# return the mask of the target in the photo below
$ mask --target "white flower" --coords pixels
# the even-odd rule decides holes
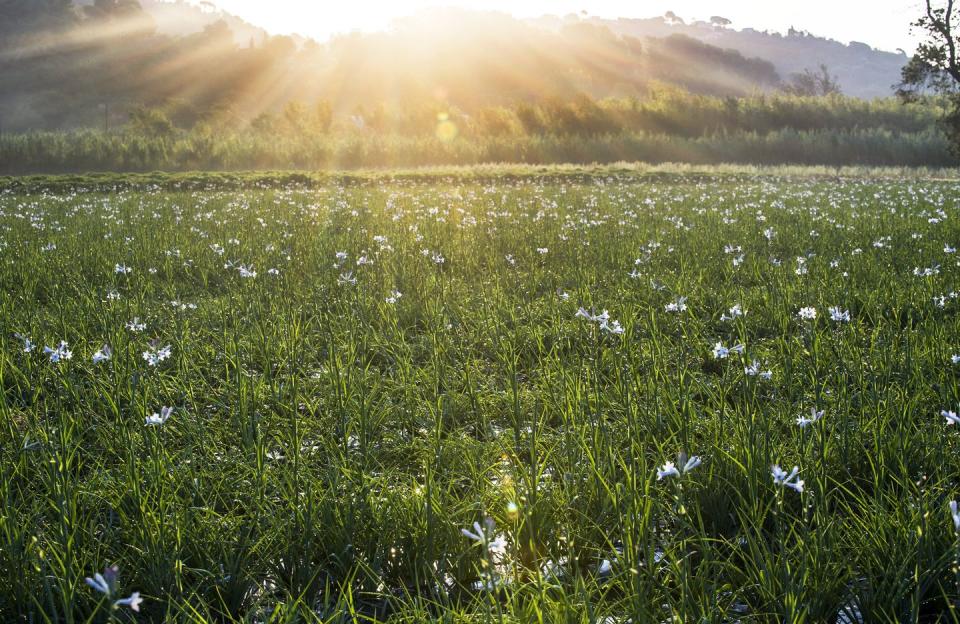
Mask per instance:
[[[772,371],[769,370],[765,371],[760,371],[761,364],[757,360],[753,360],[749,366],[744,367],[744,371],[745,375],[753,377],[754,376],[758,376],[764,380],[770,380],[772,377]]]
[[[790,473],[785,472],[779,465],[773,465],[771,472],[775,485],[790,487],[799,493],[803,493],[804,481],[799,479],[799,467],[794,466]]]
[[[466,529],[461,529],[461,533],[466,537],[485,547],[489,552],[497,554],[503,554],[506,550],[507,543],[504,535],[498,535],[490,539],[494,532],[494,523],[491,518],[487,518],[483,528],[478,521],[473,523],[473,531]]]
[[[23,353],[30,353],[34,351],[35,345],[30,338],[18,333],[15,333],[14,336],[23,343]]]
[[[139,612],[139,606],[143,601],[139,592],[133,592],[129,597],[115,601],[114,606],[127,606],[135,612]]]
[[[110,360],[112,357],[112,349],[108,344],[104,344],[102,348],[99,350],[92,356],[92,360],[94,364],[98,364],[102,362]]]
[[[698,456],[693,456],[685,460],[685,454],[681,453],[678,459],[684,464],[682,469],[678,469],[673,462],[666,462],[661,468],[657,470],[657,481],[662,480],[667,477],[674,476],[678,477],[682,475],[690,472],[702,464],[702,459]]]
[[[385,299],[386,303],[392,305],[397,303],[402,296],[402,292],[395,290]]]
[[[800,309],[798,314],[799,318],[803,320],[812,320],[816,319],[817,315],[817,310],[813,307],[804,307]]]
[[[279,276],[280,274],[280,270],[276,268],[272,268],[267,271],[268,275],[275,276]]]
[[[444,264],[445,260],[444,256],[439,253],[436,253],[431,256],[431,259],[435,264],[440,265]]]
[[[804,428],[819,421],[823,417],[825,412],[822,410],[818,412],[814,406],[810,410],[810,417],[798,416],[795,423],[802,428]]]
[[[960,355],[955,354],[951,356],[951,362],[952,364],[956,364],[960,363]]]
[[[106,568],[103,573],[96,573],[93,578],[87,577],[85,579],[86,584],[95,590],[109,597],[113,591],[116,581],[118,573],[118,566],[111,566]]]
[[[666,462],[661,468],[657,470],[657,480],[661,480],[667,477],[672,476],[680,476],[681,473],[679,471],[676,467],[673,462]]]
[[[44,349],[44,354],[48,355],[51,363],[58,363],[64,360],[68,360],[72,358],[72,351],[69,350],[68,345],[69,344],[62,340],[56,348],[46,347]]]
[[[732,353],[743,353],[746,347],[742,344],[738,344],[732,347],[728,348],[718,341],[712,351],[714,359],[725,359]]]
[[[252,266],[239,265],[238,270],[241,278],[255,278],[257,275],[257,273]]]
[[[140,332],[146,329],[146,323],[141,323],[139,317],[135,317],[132,321],[127,322],[126,325],[127,329],[135,333]]]
[[[609,312],[605,309],[601,314],[596,315],[589,312],[581,306],[575,314],[575,318],[582,318],[589,321],[598,323],[601,330],[616,335],[622,335],[625,331],[619,321],[611,320]]]
[[[354,285],[357,283],[357,279],[354,276],[352,272],[345,272],[340,275],[338,279],[338,284],[343,285],[348,285],[346,284]]]
[[[93,578],[87,577],[85,579],[86,584],[97,591],[104,594],[109,595],[111,590],[110,586],[106,581],[102,574],[96,573]]]
[[[731,321],[746,314],[746,312],[742,310],[741,304],[737,304],[729,309],[729,315],[725,314],[721,315],[721,321]]]
[[[702,464],[702,459],[698,456],[692,456],[686,462],[682,471],[685,474],[691,471]]]
[[[537,248],[537,253],[541,255],[546,255],[549,251],[549,249],[545,247],[541,247],[543,248]]]
[[[944,417],[947,425],[951,425],[960,424],[960,418],[954,411],[950,410],[941,410],[940,415]]]
[[[145,425],[150,426],[157,426],[164,425],[172,415],[174,408],[172,407],[163,407],[159,414],[155,413],[145,418]]]
[[[960,533],[960,512],[958,512],[958,504],[956,500],[952,500],[949,502],[949,506],[952,518],[955,528],[955,532]]]
[[[115,274],[131,274],[133,271],[133,269],[122,264],[115,264]]]
[[[614,321],[600,323],[600,329],[606,331],[611,334],[616,335],[622,335],[625,330],[621,325],[619,321],[613,320]]]
[[[148,350],[143,353],[143,358],[149,365],[154,367],[170,357],[172,352],[172,346],[168,345],[162,348],[154,350]]]
[[[832,321],[839,322],[850,322],[850,315],[849,311],[843,310],[838,307],[830,307],[829,310],[830,316]]]
[[[665,306],[665,311],[668,312],[677,313],[682,312],[687,310],[687,306],[686,303],[687,297],[680,297],[675,301],[670,303]]]

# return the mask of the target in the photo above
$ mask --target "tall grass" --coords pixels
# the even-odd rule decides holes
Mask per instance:
[[[765,134],[750,132],[718,133],[694,137],[646,133],[587,136],[537,135],[460,137],[448,142],[431,136],[345,134],[316,136],[280,136],[245,133],[210,136],[192,133],[179,137],[149,137],[127,133],[105,134],[97,131],[43,132],[0,136],[0,175],[105,171],[131,172],[162,171],[231,171],[257,169],[301,170],[468,165],[495,163],[555,164],[598,164],[632,161],[655,163],[792,165],[946,167],[956,164],[947,141],[936,129],[915,133],[902,133],[876,129],[850,132],[781,130]]]
[[[954,353],[958,350],[955,247],[959,237],[956,181],[682,175],[636,178],[603,174],[579,177],[377,181],[364,185],[267,186],[241,191],[148,187],[107,192],[0,192],[0,288],[0,577],[0,620],[29,622],[371,622],[835,621],[842,610],[869,622],[956,621],[958,541],[947,503],[958,495],[957,432],[938,414],[960,402]],[[502,541],[494,551],[460,532],[489,517]],[[108,598],[86,585],[83,579],[115,563],[120,575]],[[657,480],[657,471],[682,452],[703,462],[685,474]],[[799,466],[802,493],[773,483],[771,465]],[[134,590],[145,597],[139,615],[112,601]],[[68,341],[73,357],[56,363],[41,348]],[[151,428],[144,420],[165,406],[175,407],[170,421]],[[151,367],[142,353],[167,345],[172,357]],[[813,407],[825,416],[805,429],[795,423]],[[90,357],[108,342],[113,358],[95,365]],[[850,311],[850,323],[830,320],[831,306]],[[717,359],[715,343],[746,348]],[[746,374],[754,359],[772,379]],[[806,305],[817,309],[814,321],[797,316]],[[725,321],[735,303],[747,314]]]

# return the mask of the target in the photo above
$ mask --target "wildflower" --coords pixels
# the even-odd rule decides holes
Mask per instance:
[[[661,480],[666,477],[673,476],[680,476],[680,472],[676,467],[673,462],[666,462],[663,467],[657,470],[657,480]]]
[[[799,310],[798,317],[803,320],[812,320],[816,319],[817,315],[817,310],[813,307],[804,307]]]
[[[622,335],[625,330],[621,325],[619,321],[614,320],[608,323],[604,322],[600,325],[600,329],[608,332],[614,335]]]
[[[106,567],[103,573],[96,573],[93,578],[85,577],[85,583],[96,591],[103,594],[109,598],[113,596],[119,571],[117,566]],[[135,612],[139,612],[139,606],[143,601],[139,592],[133,592],[129,597],[116,600],[113,607],[126,606]]]
[[[952,500],[949,502],[949,506],[956,533],[960,534],[960,511],[958,511],[958,504],[956,500]]]
[[[744,316],[746,312],[742,310],[741,304],[737,304],[729,309],[729,315],[725,314],[721,315],[721,321],[731,321],[737,318]]]
[[[392,305],[397,303],[402,296],[402,292],[395,290],[385,299],[386,303]]]
[[[682,312],[687,310],[687,306],[686,303],[687,297],[680,297],[675,301],[670,303],[665,306],[665,311],[668,312],[677,313]]]
[[[537,253],[541,255],[546,255],[549,251],[549,249],[545,247],[541,247],[543,248],[537,248]]]
[[[951,356],[951,362],[952,364],[956,364],[960,363],[960,355],[955,354]]]
[[[276,268],[272,268],[267,271],[268,275],[275,276],[279,276],[280,274],[280,270]]]
[[[913,275],[920,277],[930,277],[936,275],[940,273],[940,265],[938,264],[933,266],[921,269],[922,268],[916,267],[913,270]]]
[[[140,321],[139,317],[135,317],[132,321],[127,322],[126,325],[127,329],[135,333],[141,332],[146,329],[146,324],[141,322]]]
[[[122,264],[115,264],[115,274],[131,274],[133,271],[133,269]]]
[[[661,468],[657,470],[657,479],[658,481],[671,476],[680,476],[690,472],[702,464],[702,459],[698,456],[693,456],[685,460],[685,454],[681,453],[677,459],[684,464],[682,469],[678,469],[673,462],[666,462]]]
[[[145,418],[145,425],[150,426],[160,426],[166,423],[172,415],[174,408],[172,407],[162,407],[160,413],[155,413]]]
[[[30,353],[34,351],[35,345],[30,338],[18,333],[15,333],[14,336],[23,343],[23,353]]]
[[[744,374],[751,377],[759,376],[761,379],[768,380],[772,378],[772,371],[769,370],[765,371],[760,371],[761,364],[757,360],[753,360],[750,365],[744,367]]]
[[[797,417],[796,424],[803,428],[804,428],[819,421],[823,417],[825,412],[822,410],[818,412],[814,406],[810,410],[810,417],[799,416]]]
[[[501,554],[505,552],[507,544],[505,537],[500,535],[490,538],[494,532],[494,521],[490,518],[486,518],[484,522],[485,526],[482,528],[479,522],[473,522],[473,531],[466,529],[461,529],[461,533],[466,537],[485,547],[490,553]]]
[[[732,347],[728,348],[718,341],[715,345],[712,352],[715,359],[725,359],[732,353],[743,353],[746,347],[742,344],[738,344]]]
[[[850,322],[850,315],[849,311],[843,310],[838,307],[830,307],[829,310],[830,316],[832,321],[839,322]]]
[[[779,465],[773,465],[771,472],[775,485],[790,487],[799,493],[803,493],[804,481],[799,479],[799,467],[794,466],[790,473],[785,472]]]
[[[340,275],[338,279],[338,284],[343,285],[348,285],[346,284],[355,285],[357,282],[356,276],[354,277],[353,273],[348,271]]]
[[[241,278],[255,278],[257,275],[257,273],[251,265],[250,267],[243,265],[241,265],[237,268]]]
[[[951,425],[960,424],[960,417],[958,417],[957,413],[951,410],[941,410],[940,415],[944,417],[947,425]]]
[[[102,348],[99,350],[92,356],[92,360],[94,364],[98,364],[102,362],[110,360],[112,357],[112,350],[109,344],[104,344]]]
[[[61,341],[56,348],[46,347],[44,349],[44,354],[48,355],[51,363],[58,363],[64,360],[68,360],[72,358],[72,351],[69,350],[67,342]]]
[[[434,263],[438,265],[440,265],[444,264],[445,260],[444,256],[439,253],[434,253],[431,258]]]
[[[93,578],[87,577],[85,579],[86,584],[95,590],[109,597],[112,593],[118,574],[119,570],[117,566],[106,567],[103,573],[96,573]]]
[[[168,345],[163,348],[145,351],[143,354],[143,358],[150,366],[154,367],[170,357],[172,352],[172,346]]]
[[[115,601],[114,606],[127,606],[135,612],[139,612],[139,606],[143,601],[139,592],[133,592],[128,598],[120,599]]]

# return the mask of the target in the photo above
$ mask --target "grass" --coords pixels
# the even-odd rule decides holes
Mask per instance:
[[[899,178],[874,172],[778,170],[692,171],[672,171],[432,172],[344,179],[191,178],[106,178],[50,178],[8,181],[0,197],[0,332],[0,620],[16,622],[698,622],[956,622],[960,548],[948,504],[958,494],[960,435],[939,413],[960,403],[956,254],[944,249],[960,244],[957,182],[936,172]],[[703,459],[687,473],[658,480],[657,471],[681,454]],[[120,570],[108,597],[83,580],[113,564]],[[803,492],[774,483],[773,465],[798,466]],[[73,357],[54,363],[41,349],[67,341]],[[147,427],[145,419],[168,405],[175,410],[165,425]],[[138,612],[112,602],[135,591],[145,599]],[[172,355],[152,367],[142,355],[168,345]],[[580,306],[593,315],[609,309],[609,324],[577,317]],[[795,423],[813,408],[825,414],[806,428]],[[481,522],[484,545],[460,532]],[[107,343],[113,357],[95,365],[90,358]],[[849,323],[830,320],[833,305],[850,312]],[[715,344],[745,349],[716,358]],[[755,359],[771,379],[745,372]],[[817,308],[814,321],[799,318],[806,306]],[[724,321],[736,303],[747,313]],[[666,311],[685,296],[686,310]]]

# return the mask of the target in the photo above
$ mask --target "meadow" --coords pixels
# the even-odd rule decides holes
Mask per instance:
[[[194,177],[33,178],[0,182],[0,620],[7,622],[554,622],[618,624],[649,622],[955,622],[960,620],[960,477],[959,181],[952,172],[607,170],[523,169],[519,174]]]

